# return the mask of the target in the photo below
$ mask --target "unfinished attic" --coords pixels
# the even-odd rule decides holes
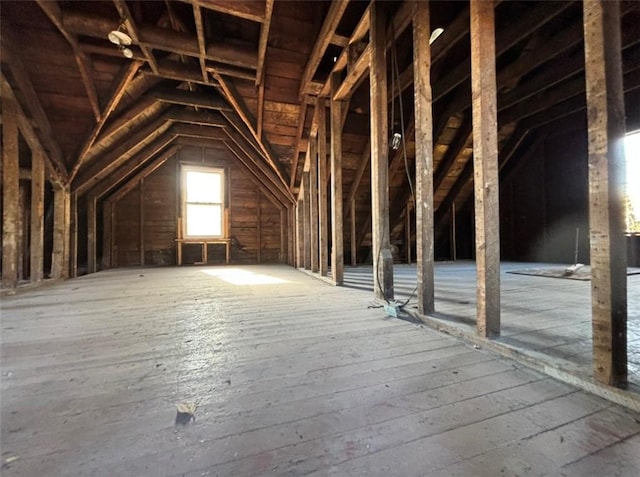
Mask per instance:
[[[78,475],[361,476],[640,475],[640,1],[360,1],[218,0],[6,1],[0,2],[2,231],[0,464],[3,476]]]

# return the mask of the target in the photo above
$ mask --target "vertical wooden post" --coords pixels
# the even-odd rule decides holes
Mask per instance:
[[[310,271],[311,267],[311,223],[310,210],[311,212],[310,203],[310,175],[309,171],[304,171],[302,178],[304,199],[303,202],[304,220],[303,218],[304,226],[303,230],[304,250],[304,268]]]
[[[378,2],[372,2],[370,6],[370,34],[371,56],[370,72],[371,132],[371,171],[372,225],[374,292],[376,297],[381,299],[390,300],[394,298],[393,274],[393,259],[390,247],[389,214],[388,181],[388,139],[387,106],[386,23],[385,16]]]
[[[451,252],[452,260],[455,261],[457,260],[457,233],[456,209],[455,202],[453,202],[451,208]]]
[[[18,283],[18,224],[20,216],[19,202],[20,176],[20,169],[18,159],[18,114],[16,105],[11,99],[2,97],[2,104],[2,285],[9,288],[14,288]]]
[[[18,219],[17,254],[18,258],[17,275],[18,282],[25,280],[27,272],[26,268],[29,266],[28,262],[28,255],[27,250],[28,246],[27,239],[29,232],[30,220],[26,220],[27,212],[28,211],[27,188],[24,180],[23,182],[19,182],[19,211]]]
[[[70,208],[70,226],[69,249],[70,276],[74,278],[78,276],[78,200],[77,193],[71,193]]]
[[[141,267],[145,265],[145,235],[144,231],[145,225],[144,200],[144,178],[141,178],[139,185],[139,210],[140,232],[140,249],[139,247],[140,255],[139,259]],[[205,248],[208,245],[204,245]]]
[[[111,225],[113,209],[113,203],[105,199],[103,202],[103,242],[102,265],[102,269],[105,270],[111,268],[111,254],[112,246],[111,248],[112,234]]]
[[[355,200],[352,200],[350,211],[350,220],[351,232],[350,236],[351,254],[351,262],[352,266],[357,266],[357,236],[356,221]]]
[[[627,303],[626,246],[624,234],[624,218],[625,172],[624,151],[625,115],[622,74],[620,20],[620,3],[601,0],[584,0],[585,67],[588,120],[589,206],[592,318],[593,362],[594,376],[597,381],[611,385],[624,386],[627,381]]]
[[[287,262],[291,267],[296,265],[295,253],[296,247],[295,237],[296,239],[295,226],[295,206],[289,206],[287,209]]]
[[[327,172],[326,130],[326,103],[325,98],[319,97],[316,104],[317,132],[318,174],[318,186],[319,234],[319,272],[321,276],[327,276],[328,272],[328,226],[327,195]]]
[[[416,162],[416,250],[418,309],[421,314],[431,313],[435,310],[434,291],[434,219],[433,196],[433,137],[432,92],[430,77],[431,53],[429,42],[430,36],[430,6],[428,2],[416,1],[414,5],[413,25],[414,75]],[[407,207],[408,255],[410,260],[410,213]]]
[[[18,244],[20,209],[19,204],[19,150],[17,106],[10,98],[2,97],[2,189],[3,197],[2,270],[2,286],[12,288],[17,287],[18,275]]]
[[[31,282],[38,282],[42,281],[44,273],[44,202],[45,176],[45,158],[42,152],[32,152],[32,167],[31,190],[31,227],[30,250],[30,278]]]
[[[287,241],[286,233],[287,227],[287,209],[283,207],[279,209],[280,217],[280,256],[279,261],[283,263],[287,262],[287,249],[286,251]]]
[[[319,269],[319,243],[318,198],[318,166],[317,143],[317,137],[312,136],[309,138],[310,180],[310,223],[311,245],[311,271],[317,273]]]
[[[87,273],[96,273],[97,257],[97,210],[97,199],[95,195],[89,195],[87,199]]]
[[[257,262],[261,264],[261,254],[262,242],[261,223],[262,219],[261,208],[261,192],[258,187],[257,191],[257,195],[256,199],[257,203],[257,220],[256,224],[257,242]]]
[[[331,100],[330,102],[331,118],[331,201],[332,235],[331,270],[333,280],[336,285],[342,285],[343,281],[344,258],[343,205],[342,162],[342,102],[334,99],[334,96],[340,84],[340,79],[337,72],[331,75],[330,84],[330,88]]]
[[[477,329],[479,334],[486,337],[496,336],[500,335],[500,274],[499,192],[497,128],[494,3],[490,1],[482,0],[471,0],[470,5],[471,33],[472,91],[475,211],[477,284]]]
[[[412,233],[411,226],[411,214],[410,203],[407,203],[405,210],[405,252],[407,264],[411,264],[412,262],[411,237]]]
[[[51,277],[56,279],[69,277],[70,241],[70,209],[71,195],[68,188],[54,187],[54,218],[53,239],[52,264]]]
[[[298,200],[296,204],[296,265],[299,269],[304,267],[304,203],[302,200]]]

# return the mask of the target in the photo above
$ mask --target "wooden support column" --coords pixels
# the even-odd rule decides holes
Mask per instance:
[[[405,211],[405,252],[407,264],[411,264],[412,262],[411,237],[412,233],[411,226],[411,211],[410,204],[407,204]]]
[[[498,164],[497,120],[494,5],[492,1],[478,0],[470,0],[471,38],[472,96],[474,167],[475,216],[477,284],[477,330],[480,335],[486,337],[498,336],[500,332],[500,274],[499,193]]]
[[[141,178],[139,185],[139,211],[140,233],[140,245],[139,249],[140,253],[140,265],[143,266],[145,265],[145,238],[144,227],[145,221],[144,198],[144,178]]]
[[[20,211],[19,204],[19,149],[17,108],[15,102],[3,96],[2,105],[2,181],[3,205],[2,262],[2,287],[16,288],[18,279],[18,244]]]
[[[350,209],[350,215],[351,237],[350,241],[351,249],[351,262],[352,266],[357,266],[357,240],[356,217],[356,213],[355,209],[356,207],[355,200],[353,200]]]
[[[340,79],[337,73],[332,73],[330,81],[331,101],[330,100],[331,120],[331,201],[332,235],[331,270],[333,280],[336,285],[342,285],[344,272],[343,213],[342,154],[342,102],[338,100],[333,99],[336,91],[340,84]]]
[[[288,212],[286,208],[279,208],[280,218],[280,256],[279,261],[284,264],[287,260],[287,233],[286,235],[287,227],[287,212]]]
[[[594,378],[599,382],[616,386],[625,386],[627,382],[627,300],[626,249],[624,230],[625,164],[624,153],[625,115],[622,75],[620,24],[620,3],[603,0],[584,0],[584,13],[585,66],[588,121],[589,209],[591,278],[593,363]]]
[[[102,265],[103,270],[111,268],[112,234],[112,222],[113,206],[112,202],[105,200],[103,203],[103,242]]]
[[[416,1],[414,5],[413,26],[413,46],[414,56],[413,60],[415,107],[416,177],[416,247],[418,311],[423,314],[431,313],[435,310],[434,291],[434,217],[433,194],[433,137],[432,92],[430,77],[431,58],[430,37],[430,6],[428,2]],[[410,264],[411,237],[410,222],[410,210],[408,206],[406,211],[407,245],[407,258]]]
[[[303,173],[303,188],[304,198],[303,202],[304,212],[303,218],[304,226],[303,230],[304,238],[304,269],[311,270],[311,248],[310,205],[310,176],[308,170]]]
[[[54,214],[53,237],[52,266],[51,277],[56,279],[69,277],[70,239],[70,215],[71,195],[68,188],[56,187],[54,190]]]
[[[379,299],[390,300],[394,298],[393,275],[393,259],[390,246],[388,182],[389,180],[388,167],[387,80],[386,49],[386,18],[379,3],[373,1],[370,6],[370,32],[371,58],[370,70],[371,126],[371,169],[372,227],[374,294]]]
[[[89,195],[87,199],[87,273],[95,273],[97,270],[97,198],[93,195]]]
[[[317,143],[317,138],[312,136],[309,140],[310,176],[310,224],[311,246],[311,271],[317,273],[319,269],[319,265],[318,261],[319,255],[319,233],[318,210],[318,166]]]
[[[257,243],[257,262],[261,263],[262,236],[261,229],[262,214],[261,213],[261,194],[260,189],[257,189],[257,197],[256,195],[257,209],[256,235]]]
[[[39,151],[32,151],[31,190],[31,216],[30,259],[30,281],[33,283],[42,281],[44,276],[44,201],[45,179],[45,157],[43,153]]]
[[[320,97],[317,101],[316,105],[317,131],[318,172],[318,203],[319,225],[319,272],[321,276],[327,276],[328,272],[328,241],[327,180],[328,170],[327,172],[326,147],[326,103],[325,98]]]
[[[69,261],[70,275],[73,279],[78,276],[78,195],[75,191],[71,193],[70,208],[70,226],[69,249]]]
[[[302,200],[298,200],[296,204],[296,264],[297,268],[304,268],[304,203]]]

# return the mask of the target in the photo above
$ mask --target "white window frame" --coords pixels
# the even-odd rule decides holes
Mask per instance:
[[[226,228],[225,219],[226,213],[225,208],[226,186],[226,178],[225,169],[218,167],[203,166],[187,164],[181,164],[181,204],[182,226],[182,237],[185,239],[199,240],[197,239],[207,239],[226,238]],[[218,174],[219,174],[221,187],[220,194],[220,202],[206,202],[205,205],[218,205],[220,208],[220,229],[221,233],[218,235],[187,235],[188,226],[187,207],[187,173],[191,171]],[[204,204],[200,203],[191,202],[194,204]]]

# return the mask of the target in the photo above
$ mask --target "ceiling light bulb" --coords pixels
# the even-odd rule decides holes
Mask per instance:
[[[435,29],[434,29],[430,37],[429,44],[431,45],[444,31],[444,29],[439,27]]]
[[[123,46],[122,51],[123,56],[124,56],[129,59],[133,58],[133,53],[131,49]]]
[[[123,45],[127,46],[132,44],[132,38],[127,34],[119,29],[109,32],[108,37],[109,41],[119,46]]]

